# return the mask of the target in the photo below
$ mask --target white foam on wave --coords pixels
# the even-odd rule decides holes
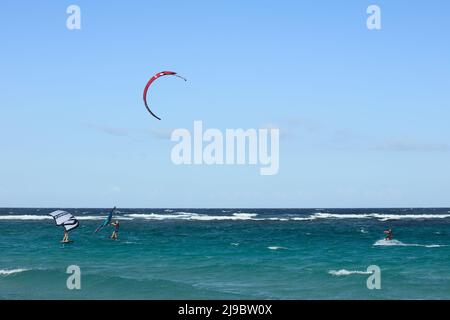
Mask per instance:
[[[448,245],[430,244],[432,245],[414,244],[410,244],[404,243],[400,241],[396,240],[389,240],[381,239],[383,240],[379,240],[374,243],[374,246],[396,246],[415,247],[421,247],[432,248],[445,247]]]
[[[270,250],[287,250],[287,249],[286,247],[278,246],[268,246],[270,247],[266,247]]]
[[[331,218],[336,219],[363,219],[370,218],[371,216],[371,214],[336,214],[326,213],[318,212],[320,213],[315,213],[312,217],[316,218],[317,219],[329,219]]]
[[[125,216],[134,219],[157,220],[176,219],[185,219],[192,215],[193,214],[159,214],[151,213],[149,214],[128,214]]]
[[[380,221],[398,220],[405,219],[411,220],[414,219],[443,219],[450,218],[450,214],[382,214],[378,213],[356,214],[336,214],[319,212],[312,215],[308,218],[319,219],[367,219],[374,218]]]
[[[191,217],[190,220],[208,221],[219,220],[230,220],[234,221],[241,220],[259,220],[254,218],[258,215],[257,214],[245,213],[233,213],[231,216],[227,215],[219,216],[218,214],[217,216],[213,215],[198,215],[198,214]]]
[[[450,214],[400,214],[402,215],[396,214],[373,214],[373,218],[377,218],[381,221],[395,220],[408,219],[443,219],[450,218]]]
[[[309,221],[316,220],[317,218],[313,216],[308,216],[310,217],[296,217],[290,218],[290,220],[297,221]]]
[[[25,269],[19,268],[21,269],[12,269],[10,270],[0,269],[0,276],[6,276],[10,275],[27,271],[29,271],[29,269]]]
[[[107,216],[77,216],[76,218],[79,220],[87,220],[85,221],[92,220],[103,220],[107,218]],[[123,216],[114,216],[113,220],[133,220],[132,218]]]
[[[255,220],[259,220],[264,221],[262,220],[277,221],[288,221],[291,219],[287,218],[282,218],[272,217],[270,218],[254,219]]]
[[[368,274],[372,274],[372,272],[364,271],[351,271],[344,269],[340,269],[342,270],[330,270],[328,273],[335,276],[344,276],[356,274],[366,275]]]
[[[251,213],[234,213],[231,215],[204,215],[196,213],[182,212],[176,212],[172,214],[157,214],[153,213],[149,214],[130,214],[126,216],[137,219],[154,220],[164,220],[173,219],[186,220],[203,221],[226,220],[259,220],[254,218],[258,215],[257,214]]]
[[[275,216],[264,217],[254,213],[236,212],[231,214],[213,215],[195,213],[191,212],[175,212],[171,209],[167,209],[162,213],[128,214],[117,216],[113,219],[124,220],[142,219],[149,220],[159,220],[174,219],[200,221],[223,221],[227,220],[236,221],[242,220],[265,221],[312,221],[322,219],[377,219],[380,221],[399,220],[403,219],[408,220],[443,219],[450,218],[450,214],[382,214],[378,213],[346,214],[338,214],[323,212],[319,212],[303,216],[285,216],[283,215],[279,217]],[[0,220],[50,220],[53,218],[48,215],[0,215]],[[104,215],[81,215],[76,217],[79,220],[102,220],[107,217]]]
[[[400,241],[396,240],[388,240],[382,239],[377,241],[372,245],[377,246],[405,246],[405,244]]]
[[[235,216],[242,217],[255,217],[259,215],[255,213],[249,213],[237,212],[232,214]]]
[[[47,220],[54,219],[50,216],[36,215],[0,215],[0,220]]]
[[[77,216],[76,218],[79,220],[103,220],[107,217],[105,216]]]

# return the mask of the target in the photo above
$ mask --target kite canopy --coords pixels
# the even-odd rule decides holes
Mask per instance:
[[[154,75],[147,83],[144,89],[143,96],[143,98],[145,106],[150,114],[154,117],[159,120],[162,120],[158,116],[151,111],[148,105],[147,100],[147,93],[150,86],[155,80],[163,76],[167,76],[170,75],[175,76],[184,80],[184,81],[188,81],[186,79],[180,76],[175,72],[169,71],[163,71]]]
[[[79,223],[77,219],[71,214],[65,211],[59,210],[52,212],[48,214],[53,217],[57,226],[62,226],[64,227],[66,231],[70,231],[78,227]]]

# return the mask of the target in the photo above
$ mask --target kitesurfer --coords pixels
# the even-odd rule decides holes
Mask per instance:
[[[393,234],[391,229],[389,229],[385,231],[384,232],[386,236],[385,235],[385,240],[389,241],[393,239]]]
[[[115,220],[117,221],[111,223],[111,224],[114,228],[114,230],[111,236],[111,239],[115,239],[114,240],[118,238],[119,227],[120,225],[118,220]]]

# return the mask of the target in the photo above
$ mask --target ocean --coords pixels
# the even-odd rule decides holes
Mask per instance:
[[[108,213],[109,209],[64,209],[76,216],[81,225],[70,233],[72,244],[60,244],[64,232],[48,214],[56,209],[33,209],[1,208],[0,213],[0,299],[450,299],[450,208],[424,209],[120,209],[115,217],[120,223],[119,240],[111,240],[112,226],[93,234]],[[69,290],[66,284],[68,277],[67,268],[72,265],[80,267],[80,289]],[[367,268],[374,265],[379,267],[380,289],[368,289],[367,280],[373,275]],[[389,228],[393,229],[394,241],[384,241],[383,231]]]

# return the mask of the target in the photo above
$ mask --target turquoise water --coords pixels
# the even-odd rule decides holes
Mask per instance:
[[[116,217],[121,223],[118,242],[108,239],[113,228],[106,228],[94,236],[93,232],[108,210],[90,209],[66,209],[80,219],[80,227],[71,233],[72,244],[61,245],[62,231],[47,214],[53,209],[0,209],[0,299],[450,299],[450,209],[233,209],[121,209]],[[81,267],[81,290],[68,290],[66,286],[66,269],[70,264]],[[381,290],[369,290],[366,285],[367,269],[371,265],[378,265],[381,270]],[[383,238],[383,230],[389,227],[393,229],[395,241],[388,243],[378,241]]]

